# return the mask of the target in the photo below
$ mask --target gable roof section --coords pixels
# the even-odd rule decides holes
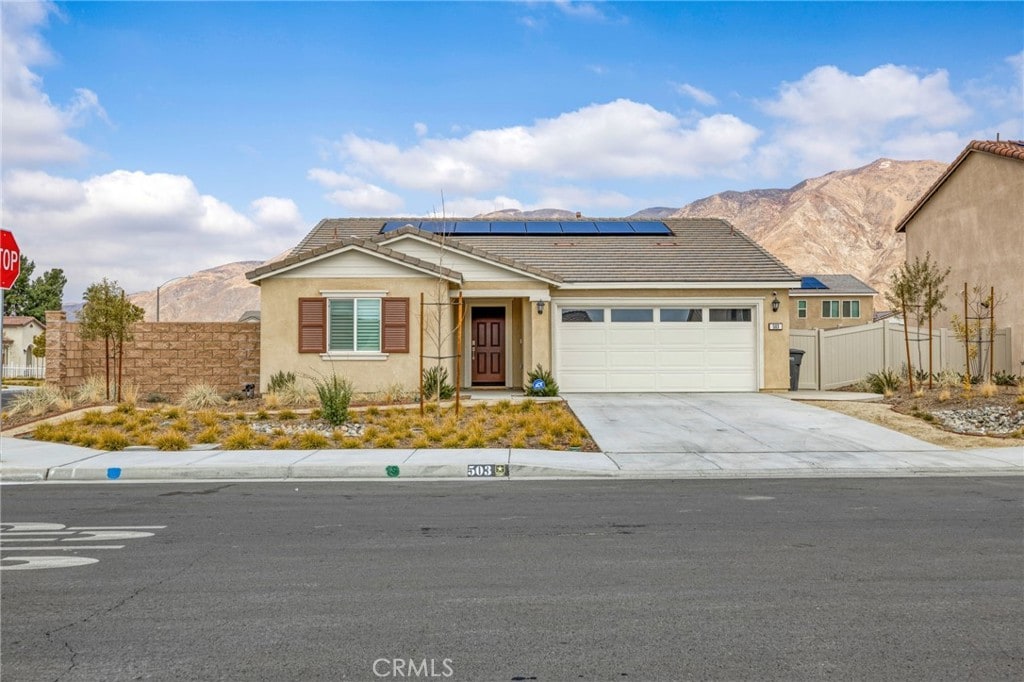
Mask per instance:
[[[520,270],[538,277],[564,283],[637,283],[791,282],[794,286],[800,279],[787,266],[742,232],[722,219],[673,219],[663,221],[673,235],[634,235],[624,236],[580,235],[487,235],[450,237],[444,240],[446,246]],[[417,238],[440,241],[440,237],[407,226],[384,235],[378,234],[385,223],[397,218],[372,219],[324,219],[296,247],[289,258],[304,257],[335,241],[335,235],[354,235],[365,240],[386,244],[397,236],[415,234]]]
[[[346,238],[335,242],[322,245],[305,252],[293,254],[283,259],[266,264],[246,273],[247,280],[256,283],[270,276],[278,275],[305,265],[351,250],[357,250],[395,263],[458,283],[462,283],[462,275],[455,271],[388,248],[380,244],[363,239]]]
[[[815,274],[813,275],[805,275],[800,279],[805,280],[809,278],[819,282],[825,287],[811,286],[803,286],[797,289],[790,289],[790,295],[816,295],[820,296],[827,295],[857,295],[868,296],[877,294],[878,292],[853,275],[845,274]]]
[[[380,243],[389,246],[404,239],[415,239],[448,249],[482,261],[502,266],[506,269],[529,275],[535,278],[544,280],[551,284],[557,284],[563,280],[560,276],[549,271],[520,262],[515,259],[495,254],[465,243],[468,237],[461,237],[457,239],[450,237],[444,238],[434,233],[426,232],[411,226],[405,226],[380,236]]]
[[[30,316],[3,316],[3,325],[6,327],[19,327],[28,326],[34,323],[35,324],[45,329],[45,324],[42,323],[34,317]]]
[[[1017,160],[1024,161],[1024,142],[1016,141],[975,141],[969,143],[945,171],[922,196],[896,226],[896,232],[905,232],[907,224],[956,170],[970,154],[976,152],[985,153]]]

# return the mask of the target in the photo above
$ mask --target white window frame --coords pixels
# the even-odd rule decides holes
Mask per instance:
[[[327,300],[326,323],[327,327],[326,332],[327,352],[320,355],[323,360],[386,360],[390,354],[380,352],[383,336],[383,327],[382,314],[383,298],[387,297],[388,291],[320,291],[321,295]],[[378,304],[378,344],[376,350],[331,350],[331,338],[330,334],[331,320],[331,302],[348,300],[353,302],[353,345],[358,347],[358,300],[376,300]]]
[[[804,298],[797,301],[797,317],[800,319],[807,319],[807,302]]]
[[[844,300],[841,304],[841,309],[842,317],[845,318],[855,319],[860,318],[860,300]],[[853,307],[856,307],[856,314],[847,314],[853,312]]]
[[[822,301],[822,312],[821,317],[824,319],[840,319],[840,301],[837,299],[826,299]],[[828,313],[826,315],[826,308]]]

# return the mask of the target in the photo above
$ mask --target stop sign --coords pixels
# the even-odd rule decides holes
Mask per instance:
[[[5,230],[0,230],[0,289],[10,289],[14,284],[20,273],[20,250],[12,232]]]

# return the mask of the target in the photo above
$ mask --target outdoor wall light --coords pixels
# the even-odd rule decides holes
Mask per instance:
[[[538,315],[543,315],[543,313],[545,306],[545,301],[539,299],[536,303],[536,307]]]
[[[776,290],[772,292],[773,299],[771,303],[771,307],[773,312],[778,312],[780,306],[780,302],[777,296]]]

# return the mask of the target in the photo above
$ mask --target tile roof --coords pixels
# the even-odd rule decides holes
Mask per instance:
[[[822,295],[835,294],[860,295],[874,295],[878,292],[853,275],[845,274],[813,274],[802,276],[816,279],[825,285],[826,289],[790,289],[791,294],[813,295],[818,294]]]
[[[354,238],[344,238],[337,241],[318,246],[307,251],[298,253],[293,250],[292,254],[283,259],[264,264],[246,273],[247,280],[254,282],[272,274],[289,269],[303,262],[313,260],[323,256],[327,256],[340,249],[353,246],[363,250],[373,251],[390,260],[407,264],[436,274],[452,281],[462,282],[462,275],[455,271],[386,247],[369,240]]]
[[[965,148],[943,173],[921,197],[895,227],[895,232],[905,232],[907,224],[920,209],[959,166],[971,152],[981,152],[1018,160],[1024,161],[1024,141],[983,141],[973,140]]]
[[[662,221],[672,232],[672,236],[656,235],[604,236],[600,235],[489,235],[449,237],[444,241],[449,246],[503,263],[546,278],[567,283],[587,282],[628,283],[660,282],[673,283],[756,282],[800,279],[786,265],[729,223],[719,219],[676,219]],[[286,263],[293,263],[334,247],[345,237],[378,242],[417,230],[407,227],[381,236],[379,232],[386,222],[403,218],[323,219],[293,250]],[[425,238],[440,239],[433,235],[420,231]]]
[[[32,323],[35,323],[45,327],[45,325],[34,317],[30,316],[3,316],[3,325],[6,326],[16,327],[21,326],[26,326]]]

